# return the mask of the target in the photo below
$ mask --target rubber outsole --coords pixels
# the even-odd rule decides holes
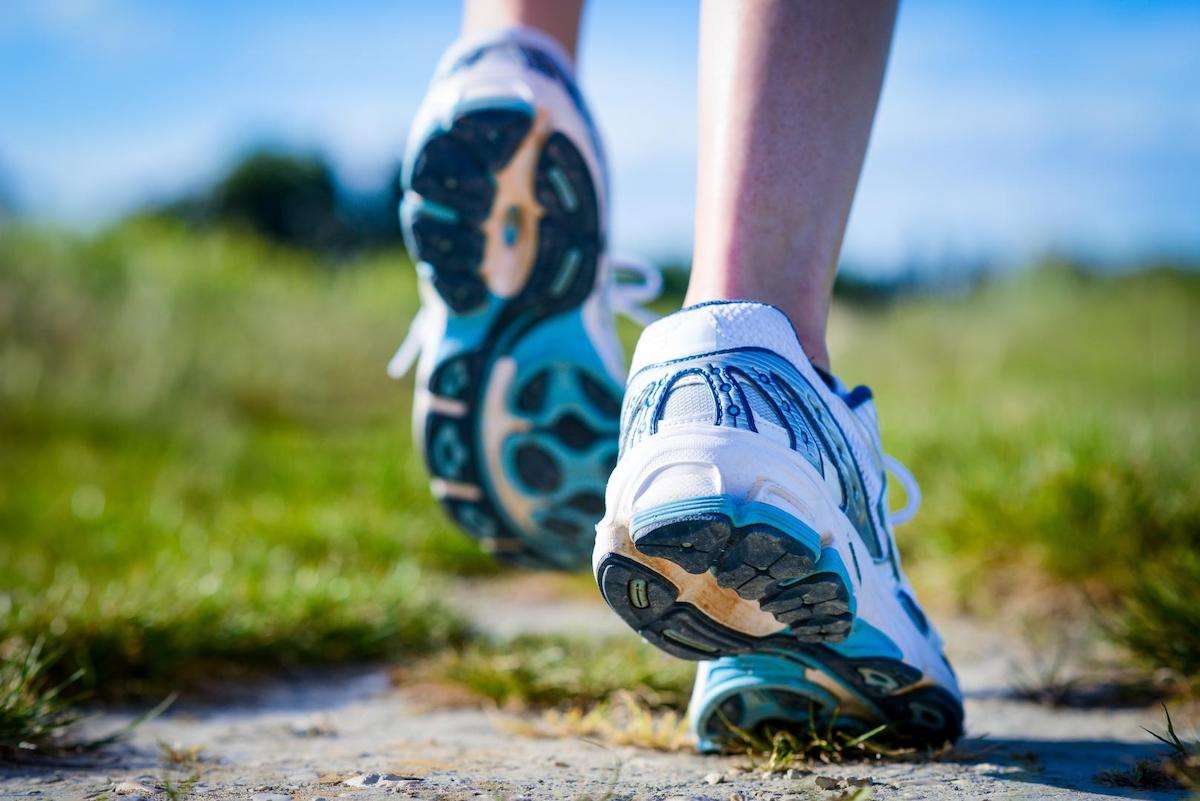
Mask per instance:
[[[497,359],[510,353],[541,324],[580,306],[594,288],[602,245],[599,203],[587,162],[569,138],[560,132],[538,133],[536,109],[522,101],[506,99],[461,109],[448,129],[432,132],[414,156],[400,213],[412,253],[451,312],[451,326],[460,318],[469,343],[433,368],[426,387],[434,400],[422,425],[427,467],[442,489],[439,499],[452,517],[501,560],[529,567],[574,568],[588,561],[593,524],[600,517],[606,468],[615,459],[619,390],[604,374],[562,360],[518,366],[509,416],[526,420],[528,431],[509,448],[512,475],[503,478],[536,511],[538,531],[530,532],[510,519],[487,471],[481,445],[484,399]],[[489,290],[484,268],[489,242],[484,226],[499,199],[497,176],[534,135],[543,137],[528,182],[539,213],[512,205],[493,247],[532,244],[532,265],[525,283],[512,297],[500,298]],[[565,376],[574,407],[547,424],[535,424],[552,400],[546,394],[554,376]],[[568,475],[586,474],[582,488],[576,480],[570,497],[559,497]]]
[[[796,730],[823,735],[835,730],[847,737],[863,735],[882,724],[888,728],[871,738],[875,743],[913,747],[936,747],[955,742],[963,734],[963,711],[960,703],[947,691],[931,685],[913,686],[920,678],[920,672],[894,659],[831,659],[826,654],[824,663],[817,662],[818,657],[803,658],[781,657],[795,661],[800,670],[818,668],[855,695],[855,706],[865,700],[873,714],[869,716],[847,714],[846,710],[826,687],[802,679],[791,686],[730,692],[698,716],[695,727],[703,750],[711,751],[743,740],[746,732],[760,732],[764,730]],[[875,685],[856,684],[846,678],[859,673],[870,676]],[[882,686],[900,687],[889,695]]]
[[[802,522],[766,504],[752,503],[734,509],[728,500],[719,496],[667,505],[637,516],[631,521],[633,547],[646,555],[667,559],[691,574],[712,573],[718,586],[734,590],[741,598],[758,602],[761,608],[789,627],[792,636],[810,642],[840,641],[848,635],[853,621],[854,597],[835,550],[821,548],[820,536]]]
[[[872,719],[861,721],[866,726],[889,724],[888,738],[902,743],[938,744],[957,739],[962,733],[962,706],[946,689],[922,682],[921,672],[898,659],[886,657],[847,657],[828,645],[804,641],[786,630],[759,638],[721,625],[690,603],[679,600],[680,591],[670,580],[643,564],[619,554],[607,554],[597,566],[597,576],[602,595],[613,610],[651,644],[675,656],[692,660],[710,660],[723,657],[758,654],[780,656],[827,675],[839,688],[873,711]],[[713,716],[701,727],[703,736],[718,740],[734,736],[727,723],[739,726],[748,709],[745,699],[733,695],[720,716]],[[804,695],[804,710],[791,722],[809,724],[812,698]],[[839,713],[836,704],[825,704],[820,714],[832,720]]]

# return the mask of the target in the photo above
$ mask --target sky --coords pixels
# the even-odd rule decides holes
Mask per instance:
[[[972,259],[1014,262],[1051,251],[1118,263],[1151,255],[1200,258],[1200,2],[912,0],[902,5],[877,123],[847,235],[845,259],[885,270],[920,262]],[[100,225],[141,204],[202,185],[245,148],[264,141],[326,152],[349,185],[364,190],[383,180],[401,153],[405,133],[441,50],[455,38],[457,3],[430,0],[5,0],[0,28],[0,179],[24,212],[84,227]],[[684,258],[690,249],[695,180],[698,4],[692,0],[590,0],[579,74],[608,144],[614,190],[612,239],[617,249]]]

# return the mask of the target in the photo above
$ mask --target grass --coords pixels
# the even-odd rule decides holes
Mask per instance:
[[[401,253],[381,253],[334,265],[228,231],[197,232],[136,219],[89,237],[9,225],[0,232],[0,642],[27,647],[40,639],[63,657],[47,670],[58,681],[83,668],[80,687],[103,695],[144,694],[230,672],[427,653],[465,642],[467,627],[440,602],[446,574],[485,575],[498,568],[446,520],[432,499],[409,433],[409,384],[387,381],[382,369],[416,307],[412,271]],[[1165,270],[1103,279],[1044,268],[963,296],[836,308],[831,333],[835,367],[848,381],[865,380],[875,388],[889,448],[919,475],[927,498],[919,521],[901,531],[901,547],[924,594],[988,613],[1027,595],[1030,587],[1087,594],[1116,638],[1149,665],[1200,676],[1200,612],[1192,591],[1200,577],[1200,406],[1200,278]],[[543,642],[520,645],[517,679],[493,668],[502,655],[485,642],[457,652],[450,670],[500,704],[567,705],[641,683],[666,706],[681,703],[686,683],[668,659]]]
[[[1193,789],[1200,787],[1200,742],[1193,733],[1192,740],[1184,740],[1177,733],[1168,709],[1164,703],[1163,708],[1167,732],[1163,733],[1145,730],[1169,748],[1168,756],[1164,763],[1164,770],[1181,786]]]
[[[44,650],[44,640],[39,639],[30,644],[9,640],[0,651],[0,762],[18,762],[94,752],[124,739],[143,723],[160,714],[174,702],[174,696],[169,696],[125,725],[100,736],[82,736],[77,728],[84,718],[76,706],[87,696],[78,690],[78,681],[85,672],[81,669],[63,679],[56,679],[53,669],[59,657]]]
[[[464,637],[464,624],[439,603],[438,569],[483,574],[495,569],[477,547],[447,524],[429,498],[419,460],[408,447],[407,390],[382,376],[388,348],[400,338],[413,301],[410,274],[394,256],[334,273],[248,237],[218,234],[195,237],[178,229],[133,223],[90,240],[15,229],[0,237],[0,609],[0,640],[47,638],[68,670],[85,667],[84,683],[104,693],[161,692],[164,686],[224,670],[387,657],[441,647]]]
[[[38,641],[20,653],[9,653],[0,658],[0,759],[11,760],[33,756],[55,754],[74,745],[70,737],[71,730],[81,719],[73,708],[72,699],[63,693],[71,686],[71,679],[56,684],[46,676],[46,666],[54,661],[44,655],[42,642]]]
[[[1102,280],[1060,267],[1045,268],[957,299],[911,301],[886,310],[841,309],[831,333],[835,367],[849,380],[864,379],[874,387],[889,450],[907,462],[921,481],[926,499],[918,521],[900,531],[900,545],[921,586],[946,588],[969,609],[986,612],[1019,604],[1030,589],[1079,590],[1103,612],[1115,637],[1152,667],[1168,666],[1186,678],[1200,674],[1200,607],[1194,593],[1200,570],[1200,463],[1195,458],[1200,442],[1200,279],[1164,270]]]
[[[654,751],[671,752],[691,749],[695,742],[689,731],[684,713],[677,709],[651,707],[638,693],[619,691],[592,705],[542,710],[536,718],[506,719],[499,722],[502,728],[522,736],[553,738],[569,737],[590,740],[613,746],[631,746]]]
[[[694,672],[693,664],[672,658],[635,639],[624,637],[596,638],[543,635],[526,635],[504,642],[481,641],[434,658],[412,675],[402,676],[401,681],[429,679],[453,683],[497,705],[512,710],[547,709],[591,709],[637,687],[638,701],[650,708],[682,710],[686,705]]]
[[[873,739],[887,728],[883,726],[853,737],[832,729],[821,730],[811,721],[807,731],[765,729],[753,732],[740,729],[729,724],[735,736],[730,746],[731,751],[743,753],[748,757],[751,769],[766,774],[781,773],[816,762],[828,763],[899,756],[903,753],[877,745]]]

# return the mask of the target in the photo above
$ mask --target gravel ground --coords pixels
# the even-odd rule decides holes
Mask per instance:
[[[1053,709],[1012,699],[1008,684],[1013,660],[1008,641],[965,619],[943,627],[966,691],[968,736],[952,760],[822,766],[771,777],[744,771],[745,759],[609,747],[582,739],[540,738],[518,733],[512,718],[474,708],[434,708],[420,690],[392,688],[384,667],[331,671],[266,684],[232,687],[218,700],[177,704],[169,713],[142,726],[121,750],[89,763],[0,768],[0,798],[87,799],[247,799],[273,801],[345,798],[494,799],[708,799],[734,801],[846,797],[868,783],[863,796],[875,799],[1031,799],[1180,798],[1183,792],[1154,792],[1107,786],[1096,779],[1099,771],[1125,768],[1164,751],[1140,726],[1161,729],[1163,716],[1159,708],[1109,709]],[[601,604],[581,598],[548,604],[537,592],[514,604],[509,586],[464,592],[464,610],[507,621],[505,631],[622,631]],[[106,712],[91,722],[98,732],[129,721],[137,712]],[[163,743],[173,744],[175,758],[186,764],[172,765]]]

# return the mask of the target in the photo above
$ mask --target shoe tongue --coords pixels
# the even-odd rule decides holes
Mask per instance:
[[[807,359],[788,318],[778,309],[770,305],[747,301],[715,301],[687,307],[653,323],[644,330],[634,354],[631,373],[648,365],[713,352],[738,348],[762,348],[776,352],[798,365],[806,363]]]

